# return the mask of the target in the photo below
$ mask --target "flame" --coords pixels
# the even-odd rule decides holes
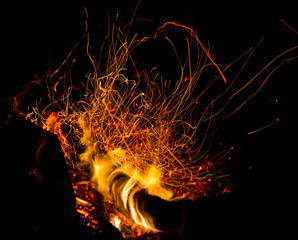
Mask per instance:
[[[121,230],[120,226],[121,222],[121,220],[119,216],[116,216],[112,217],[110,222],[111,222],[113,226],[114,226],[120,230]]]
[[[172,192],[166,189],[161,186],[161,177],[162,171],[156,166],[150,166],[147,173],[141,172],[136,168],[134,168],[128,164],[117,167],[117,163],[124,161],[123,158],[129,158],[123,149],[118,148],[109,152],[105,155],[97,155],[94,157],[92,181],[96,182],[98,191],[102,193],[107,200],[115,201],[117,204],[119,209],[123,211],[123,213],[128,212],[130,217],[132,218],[134,222],[148,230],[157,231],[155,227],[153,218],[146,214],[139,209],[138,202],[136,199],[137,194],[144,189],[151,195],[154,195],[166,200],[170,200],[173,196]],[[81,155],[82,160],[85,159],[89,159],[88,152]],[[118,225],[121,226],[120,222]]]
[[[94,171],[93,180],[97,182],[98,190],[101,192],[108,192],[109,186],[117,176],[117,175],[124,174],[129,177],[129,181],[127,183],[123,188],[123,190],[121,194],[123,202],[127,204],[127,199],[130,189],[136,184],[142,188],[147,190],[150,195],[154,195],[166,200],[170,200],[173,196],[172,192],[166,189],[161,186],[161,178],[162,170],[157,167],[159,166],[150,166],[147,173],[142,173],[138,171],[138,169],[132,167],[127,164],[117,168],[112,162],[117,162],[117,158],[123,158],[128,157],[122,149],[116,149],[101,157],[96,157],[94,164]]]

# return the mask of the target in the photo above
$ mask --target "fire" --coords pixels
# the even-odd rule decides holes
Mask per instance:
[[[192,122],[192,112],[200,99],[201,95],[193,99],[189,99],[198,80],[201,69],[197,68],[184,77],[184,69],[187,65],[181,66],[181,75],[172,92],[166,89],[171,87],[168,82],[162,80],[157,83],[157,76],[146,74],[146,90],[141,87],[140,79],[130,79],[125,76],[125,65],[131,57],[131,51],[150,38],[137,39],[137,34],[131,38],[125,35],[113,25],[109,49],[105,73],[101,72],[87,51],[90,60],[94,66],[94,70],[88,74],[86,80],[78,90],[82,93],[80,99],[73,100],[72,95],[76,90],[70,83],[63,86],[62,79],[65,83],[68,77],[59,75],[60,68],[46,77],[52,81],[47,81],[46,89],[49,103],[46,107],[32,106],[25,116],[48,131],[55,133],[60,141],[66,160],[74,171],[72,176],[78,211],[87,222],[96,228],[99,223],[93,213],[93,188],[103,195],[106,207],[111,223],[123,232],[124,236],[139,236],[144,232],[149,231],[158,232],[154,218],[145,212],[140,204],[140,194],[143,190],[148,194],[170,201],[186,198],[195,199],[200,196],[208,194],[208,182],[224,176],[219,170],[215,171],[212,162],[206,160],[209,154],[202,151],[205,139],[212,117],[212,104],[205,109],[198,122]],[[225,82],[225,77],[208,50],[198,39],[192,30],[175,21],[174,25],[185,28],[188,33],[198,41],[207,57],[216,68]],[[193,148],[196,141],[196,132],[202,122],[207,122],[207,130],[197,149]],[[160,34],[164,27],[170,23],[166,23],[163,27],[157,30],[155,37]],[[218,156],[225,155],[229,150],[218,153]]]
[[[101,192],[109,193],[109,186],[113,183],[115,178],[119,175],[123,174],[129,177],[130,180],[123,186],[123,190],[121,191],[122,201],[125,203],[127,203],[129,193],[129,189],[133,188],[134,184],[140,185],[141,188],[146,189],[149,194],[161,197],[162,199],[169,200],[173,197],[173,193],[170,191],[162,188],[161,183],[162,170],[157,167],[159,166],[151,166],[146,173],[140,171],[136,168],[129,166],[129,163],[117,168],[118,159],[129,158],[126,154],[122,149],[116,149],[101,157],[96,157],[93,166],[94,171],[93,180],[97,182],[98,190]]]
[[[111,222],[114,226],[120,230],[121,230],[120,226],[121,220],[119,216],[116,216],[111,218]]]
[[[138,201],[135,200],[137,193],[144,189],[151,195],[158,196],[166,200],[170,200],[174,193],[161,187],[161,170],[151,165],[148,173],[141,173],[136,169],[126,164],[120,167],[117,167],[117,159],[128,157],[122,149],[116,149],[108,153],[107,155],[95,158],[95,162],[93,164],[94,173],[92,178],[95,183],[96,181],[98,191],[104,194],[106,198],[112,201],[116,201],[118,207],[130,212],[130,216],[136,224],[143,226],[146,229],[157,231],[154,225],[153,219],[148,216],[145,218],[138,206]],[[121,221],[118,217],[117,222],[117,226],[121,227]]]
[[[80,86],[73,87],[70,76],[58,74],[66,60],[53,74],[48,73],[46,82],[38,81],[39,85],[45,84],[46,94],[42,95],[44,100],[47,95],[49,104],[42,106],[42,98],[35,102],[40,104],[27,106],[26,110],[15,109],[41,127],[56,134],[61,144],[67,162],[70,167],[78,211],[89,224],[97,229],[99,222],[93,206],[100,197],[96,197],[95,189],[102,195],[107,214],[106,218],[127,237],[138,236],[147,231],[158,232],[154,218],[144,211],[139,199],[141,191],[168,201],[183,199],[195,199],[209,194],[212,182],[218,179],[224,179],[226,173],[217,167],[233,148],[226,148],[211,156],[209,152],[212,136],[212,122],[223,110],[228,103],[223,104],[221,98],[232,99],[246,87],[232,93],[231,83],[225,78],[224,73],[230,65],[224,68],[216,64],[208,48],[203,45],[193,30],[177,22],[167,22],[155,32],[154,40],[170,24],[185,29],[189,35],[186,42],[189,56],[185,62],[179,61],[181,74],[176,82],[166,81],[157,74],[142,72],[146,77],[146,81],[126,77],[126,64],[132,59],[131,52],[150,38],[137,39],[137,35],[127,36],[114,22],[107,37],[107,54],[103,71],[100,63],[95,62],[89,51],[89,36],[86,32],[87,46],[87,55],[94,67],[81,82]],[[215,68],[218,76],[207,84],[199,94],[195,92],[196,86],[203,71],[208,68]],[[199,106],[209,87],[221,79],[223,90],[203,107]],[[189,61],[192,47],[189,37],[197,42],[198,59],[194,69]],[[229,186],[220,183],[217,190],[222,193],[229,192]],[[71,59],[72,50],[67,59]],[[16,109],[20,104],[16,102]],[[167,39],[173,47],[171,40]],[[205,60],[201,55],[205,54]],[[235,113],[242,105],[234,111]]]

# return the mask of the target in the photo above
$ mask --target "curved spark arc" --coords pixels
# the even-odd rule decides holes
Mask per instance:
[[[164,25],[157,29],[157,30],[154,37],[155,38],[160,34],[167,25],[174,25],[180,27],[181,27],[187,31],[199,44],[202,48],[204,52],[205,52],[207,56],[211,61],[215,67],[216,67],[220,74],[224,82],[227,83],[226,79],[223,73],[218,66],[215,61],[208,49],[204,46],[195,33],[192,29],[184,25],[177,21],[171,21],[173,22],[168,22],[164,23]]]

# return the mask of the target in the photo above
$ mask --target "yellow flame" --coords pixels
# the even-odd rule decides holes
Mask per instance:
[[[144,189],[146,191],[151,195],[157,196],[166,200],[170,200],[173,196],[172,192],[166,189],[161,186],[161,176],[162,171],[156,166],[150,166],[148,172],[144,173],[139,172],[138,169],[128,165],[118,166],[117,165],[120,159],[128,157],[123,149],[119,148],[109,152],[105,155],[97,155],[94,157],[93,168],[94,173],[93,174],[92,180],[97,183],[98,190],[109,200],[118,201],[118,205],[123,207],[128,212],[135,223],[140,225],[147,229],[157,231],[154,225],[154,221],[149,215],[141,211],[139,207],[138,202],[135,198],[137,193]],[[90,154],[86,153],[81,155],[82,159],[90,159]],[[121,174],[128,177],[124,179],[119,177]],[[90,152],[94,150],[94,148],[89,147]],[[120,206],[118,210],[122,210]]]
[[[114,226],[120,230],[121,232],[121,227],[120,223],[121,225],[121,220],[119,216],[116,216],[112,217],[110,221],[112,224]]]

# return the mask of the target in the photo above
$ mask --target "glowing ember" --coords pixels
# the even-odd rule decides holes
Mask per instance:
[[[233,92],[231,87],[235,80],[230,82],[225,78],[224,73],[230,65],[224,68],[216,64],[208,48],[203,45],[193,30],[177,22],[167,22],[157,30],[154,39],[158,37],[168,24],[183,28],[189,36],[187,37],[188,59],[184,62],[179,61],[181,73],[176,82],[166,81],[157,74],[142,72],[146,80],[142,84],[140,74],[135,74],[136,79],[127,78],[126,64],[132,59],[131,53],[136,47],[149,39],[126,35],[119,27],[113,24],[107,37],[107,53],[104,64],[96,62],[89,51],[89,36],[86,32],[87,46],[87,54],[94,68],[81,81],[79,86],[73,85],[71,75],[59,73],[66,62],[75,62],[76,58],[72,56],[74,48],[63,63],[57,70],[30,84],[26,91],[34,85],[44,86],[45,91],[41,98],[21,107],[25,92],[16,97],[16,111],[43,128],[56,134],[60,142],[70,169],[78,212],[90,227],[96,228],[100,227],[100,220],[107,220],[120,230],[125,237],[138,237],[147,232],[158,232],[154,219],[145,211],[139,200],[141,191],[168,201],[183,199],[194,199],[211,194],[212,185],[217,179],[215,194],[230,192],[229,185],[223,180],[226,173],[218,167],[232,148],[226,148],[213,155],[209,152],[213,130],[212,121],[221,113],[227,104],[224,99],[229,101],[242,91],[245,87]],[[216,71],[217,77],[207,83],[199,93],[195,92],[198,80],[204,70],[211,68]],[[222,89],[208,104],[200,105],[205,94],[215,82],[222,82]],[[191,61],[191,41],[195,40],[198,58],[194,69]],[[250,97],[232,112],[236,112]],[[176,54],[176,50],[172,42],[168,39]]]

